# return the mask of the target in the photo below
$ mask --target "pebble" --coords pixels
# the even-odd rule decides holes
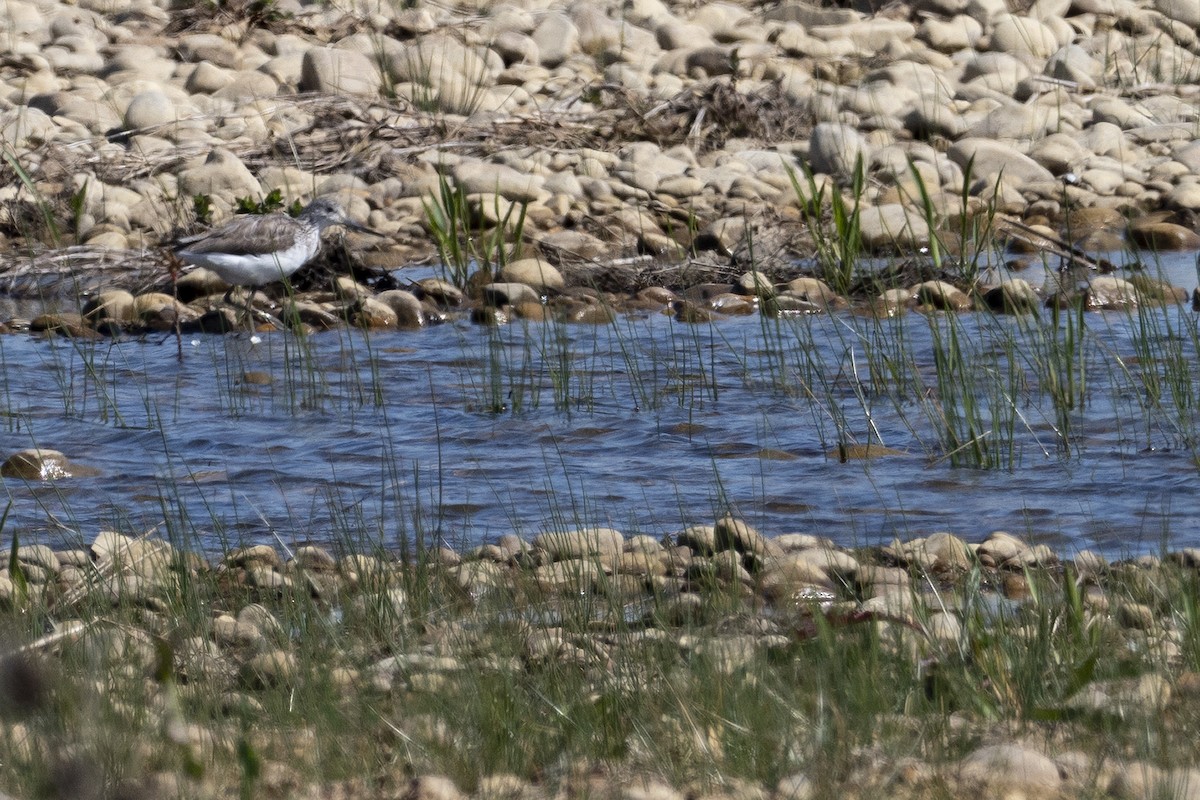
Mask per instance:
[[[619,559],[624,546],[624,536],[618,531],[608,528],[590,528],[570,531],[541,533],[531,541],[533,547],[544,551],[555,561],[593,557],[602,557],[610,559]]]
[[[1006,577],[1026,576],[1035,583],[1065,579],[1052,552],[1008,572],[1012,559],[1039,549],[1001,531],[974,545],[947,531],[878,548],[848,550],[810,533],[764,534],[732,515],[661,541],[603,528],[545,532],[527,543],[513,534],[466,553],[443,552],[425,565],[434,586],[471,568],[487,578],[459,583],[475,593],[428,616],[425,594],[415,597],[388,579],[408,569],[384,556],[348,555],[339,562],[321,546],[298,546],[285,568],[289,575],[353,573],[362,579],[344,590],[334,628],[320,627],[322,637],[365,628],[390,637],[383,651],[373,639],[357,647],[334,646],[311,679],[302,646],[307,627],[295,627],[296,598],[273,596],[225,612],[246,590],[221,578],[232,570],[276,570],[280,553],[267,544],[238,548],[213,561],[179,557],[167,543],[103,531],[86,551],[25,544],[18,554],[29,585],[22,590],[6,575],[0,576],[0,603],[13,610],[52,595],[55,574],[137,557],[135,552],[172,555],[173,574],[190,569],[189,592],[220,586],[205,602],[214,616],[173,621],[171,646],[181,689],[190,699],[211,691],[215,716],[268,721],[283,705],[294,724],[286,730],[301,760],[314,744],[303,722],[310,680],[334,690],[333,703],[356,703],[365,691],[373,708],[392,699],[413,706],[474,678],[531,681],[533,673],[548,670],[589,687],[607,686],[640,663],[639,648],[653,648],[655,680],[666,680],[676,701],[689,665],[701,665],[704,680],[741,685],[829,647],[862,647],[859,633],[841,630],[869,620],[861,635],[879,636],[877,657],[914,659],[912,666],[935,678],[940,669],[976,669],[972,662],[939,667],[938,658],[958,657],[965,633],[958,609],[966,565],[977,559],[984,588]],[[1153,787],[1171,787],[1171,796],[1191,797],[1196,771],[1076,750],[1078,739],[1041,733],[1070,732],[1074,717],[1022,723],[1028,740],[1012,740],[1012,727],[962,707],[946,723],[951,731],[968,724],[973,736],[947,760],[852,760],[854,780],[886,777],[893,791],[927,788],[986,796],[1059,797],[1095,791],[1113,797],[1147,797]],[[1181,649],[1159,651],[1147,632],[1179,633],[1180,618],[1124,599],[1107,608],[1088,605],[1089,622],[1130,667],[1143,652],[1155,667],[1131,677],[1096,677],[1070,690],[1060,708],[1089,722],[1101,718],[1139,726],[1176,716],[1198,695],[1199,680],[1192,671],[1166,672],[1183,657]],[[62,636],[45,658],[82,657],[105,666],[103,687],[120,713],[122,681],[143,691],[160,662],[154,618],[163,613],[122,593],[123,603],[99,608],[100,620],[60,622]],[[792,765],[770,787],[744,779],[724,786],[736,797],[811,797],[844,785],[845,780]],[[1096,581],[1187,579],[1195,553],[1183,550],[1108,566]],[[622,797],[684,797],[689,790],[622,772]],[[405,791],[426,796],[461,797],[455,783],[423,773]],[[951,577],[924,576],[921,587],[936,586],[938,593],[913,592],[899,559],[929,570],[941,559]],[[504,620],[502,635],[517,635],[512,654],[495,653],[492,629],[474,616],[477,607]],[[901,710],[878,720],[881,740],[922,722],[923,706],[914,717]],[[477,792],[530,789],[530,784],[498,774],[476,777]],[[202,744],[215,732],[198,716],[187,731],[167,726],[167,735]],[[425,715],[395,720],[414,741],[426,741]],[[591,765],[564,773],[604,781],[614,778]],[[582,621],[560,615],[577,602],[589,609]],[[1114,598],[1127,598],[1131,586],[1105,585]],[[436,714],[428,720],[456,737],[454,726]],[[621,739],[636,757],[645,743],[635,737]],[[966,609],[993,595],[978,586]],[[937,699],[937,681],[929,679],[921,697]],[[715,758],[722,739],[714,735],[704,758]],[[992,702],[1018,704],[1019,699],[989,692]],[[828,614],[829,628],[813,627],[815,614]],[[861,587],[870,582],[878,593],[860,601]],[[1056,592],[1042,593],[1039,603],[1056,603]],[[618,574],[606,576],[605,553]],[[303,610],[324,617],[324,605]],[[1075,567],[1093,559],[1080,552]],[[490,601],[478,592],[500,590]]]
[[[983,746],[973,751],[962,760],[960,767],[960,778],[970,784],[974,784],[993,792],[1020,791],[1027,797],[1056,797],[1062,781],[1059,769],[1052,760],[1038,752],[1014,743]]]

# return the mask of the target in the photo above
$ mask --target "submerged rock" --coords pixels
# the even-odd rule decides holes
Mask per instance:
[[[99,475],[99,470],[73,463],[61,452],[55,450],[34,448],[20,451],[8,457],[0,467],[0,476],[30,481],[51,481],[76,477],[85,477]]]

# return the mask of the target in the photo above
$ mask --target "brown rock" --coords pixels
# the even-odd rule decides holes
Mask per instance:
[[[971,299],[966,293],[950,284],[943,281],[927,281],[918,285],[913,291],[917,298],[918,303],[945,311],[968,311],[974,306]]]
[[[87,324],[81,315],[72,313],[49,313],[39,315],[30,322],[30,331],[35,332],[56,334],[79,339],[91,339],[100,338],[101,335]]]
[[[103,320],[112,321],[121,324],[130,323],[136,320],[134,297],[130,292],[123,290],[112,290],[99,293],[85,304],[83,311],[83,317],[88,323],[93,324]]]
[[[1129,237],[1133,243],[1140,247],[1153,251],[1172,250],[1191,250],[1200,249],[1200,234],[1184,226],[1154,219],[1145,218],[1131,222],[1129,228]]]
[[[379,294],[375,299],[390,308],[395,315],[395,326],[406,329],[413,329],[422,327],[425,322],[421,301],[411,292],[400,290],[388,290]]]
[[[77,477],[92,476],[100,474],[98,470],[70,462],[64,454],[56,450],[33,448],[15,452],[0,466],[0,476],[30,481],[50,481]]]
[[[714,526],[715,547],[717,551],[733,549],[743,553],[749,553],[758,556],[776,555],[781,552],[770,540],[763,536],[754,528],[742,520],[727,516],[716,522]]]
[[[539,258],[525,258],[507,263],[501,269],[499,275],[499,281],[522,283],[527,285],[540,292],[553,291],[559,291],[564,288],[565,282],[561,273],[554,266]]]

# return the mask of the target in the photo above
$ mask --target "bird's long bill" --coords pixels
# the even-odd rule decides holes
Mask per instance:
[[[366,226],[362,225],[347,219],[344,219],[341,224],[346,228],[350,230],[383,238],[387,238],[387,235]]]

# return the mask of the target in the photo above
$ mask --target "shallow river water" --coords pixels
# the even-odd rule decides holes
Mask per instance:
[[[1115,556],[1200,544],[1200,392],[1195,314],[1188,307],[1162,309],[1019,318],[977,314],[878,320],[842,314],[772,320],[756,316],[688,326],[661,315],[621,318],[611,327],[518,322],[495,329],[458,322],[415,332],[324,332],[300,339],[287,334],[142,338],[91,343],[17,335],[0,337],[5,382],[0,395],[0,450],[5,455],[30,446],[56,449],[100,474],[40,484],[3,480],[11,505],[3,534],[59,546],[89,541],[103,527],[136,534],[150,529],[192,548],[215,550],[242,543],[311,541],[368,548],[442,542],[460,549],[498,537],[594,524],[658,537],[732,511],[770,534],[811,531],[847,545],[870,545],[947,529],[975,541],[993,529],[1009,530],[1067,552],[1088,546]],[[1162,264],[1175,285],[1195,285],[1191,254]]]

